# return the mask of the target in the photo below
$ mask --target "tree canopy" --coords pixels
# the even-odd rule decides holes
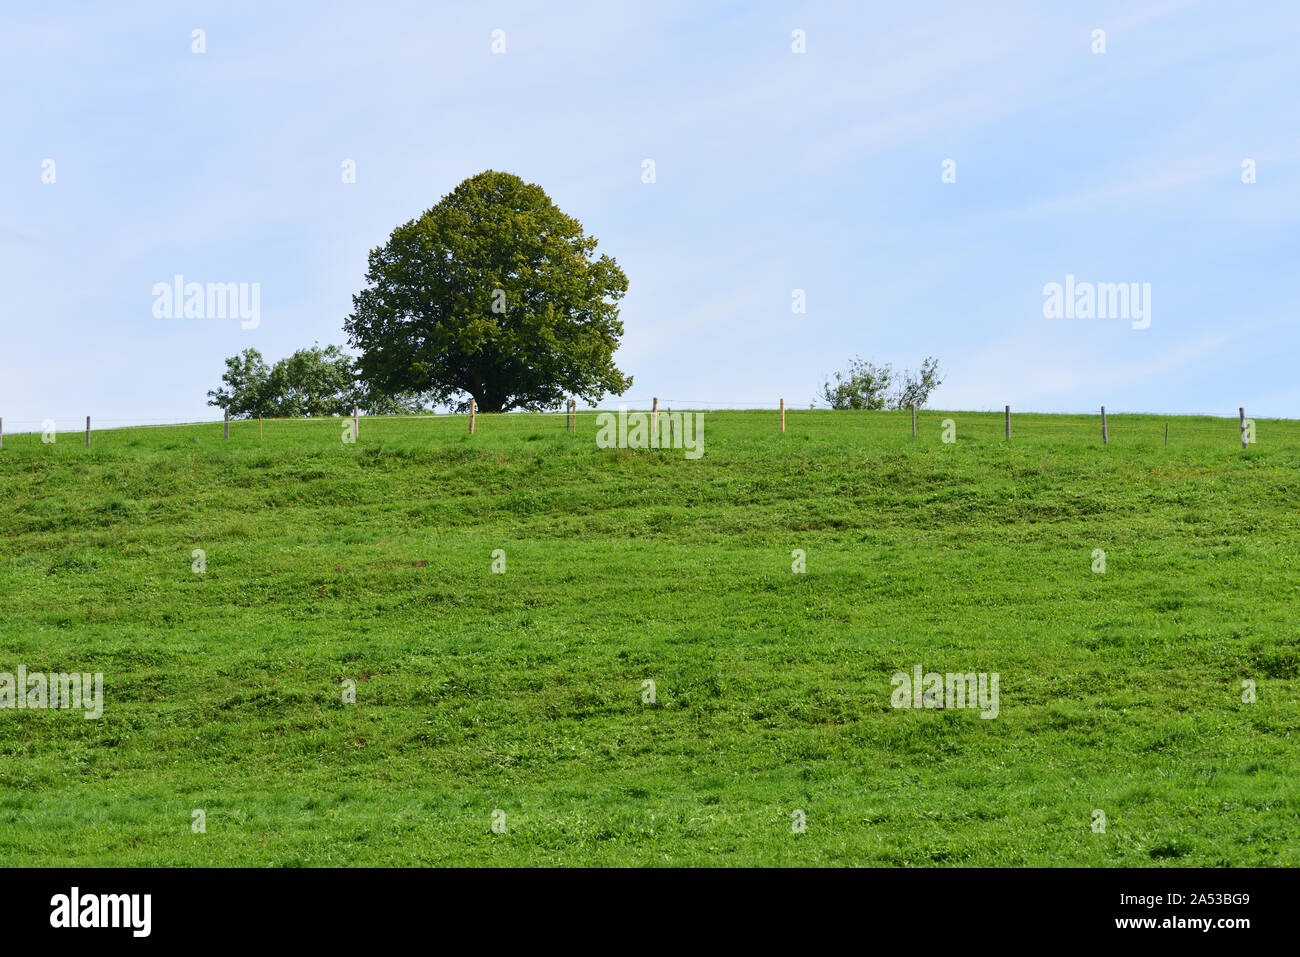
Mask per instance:
[[[234,417],[256,416],[287,417],[351,415],[355,405],[370,414],[391,414],[420,411],[425,404],[421,397],[409,394],[380,394],[357,373],[353,359],[334,344],[321,348],[318,344],[269,365],[258,350],[251,348],[227,359],[222,388],[208,392],[209,404],[226,410]]]
[[[624,332],[617,305],[629,286],[625,274],[609,255],[595,255],[597,239],[586,236],[579,221],[563,213],[540,187],[509,173],[487,171],[469,178],[418,218],[395,228],[387,242],[369,253],[365,288],[353,298],[353,311],[344,324],[352,346],[360,352],[359,374],[382,393],[425,393],[437,403],[463,409],[471,396],[484,412],[554,409],[570,394],[594,403],[607,393],[622,394],[633,382],[614,366],[612,358]]]

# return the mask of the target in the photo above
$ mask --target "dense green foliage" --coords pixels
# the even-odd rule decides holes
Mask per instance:
[[[6,435],[0,455],[0,669],[103,671],[106,709],[98,722],[64,711],[0,711],[0,864],[457,864],[1272,865],[1300,863],[1300,658],[1295,617],[1300,585],[1300,423],[1259,421],[1257,446],[1241,451],[1234,420],[1172,419],[1169,448],[1162,447],[1162,418],[1111,416],[1109,448],[1094,417],[1016,416],[1008,444],[1000,414],[923,412],[915,441],[907,413],[788,412],[785,436],[771,412],[708,413],[705,456],[595,448],[592,416],[569,436],[559,415],[482,416],[472,437],[463,417],[364,419],[355,445],[326,420],[252,423],[219,424],[97,432],[88,450],[74,434],[43,446],[38,436]],[[1001,674],[1000,715],[890,708],[891,674],[914,667]],[[957,443],[940,443],[940,421],[956,419]],[[207,833],[191,833],[192,810],[206,810]],[[792,574],[792,550],[806,551],[807,573]],[[1258,702],[1242,703],[1242,681],[1257,681]],[[1106,811],[1107,833],[1092,833],[1093,810]],[[1096,548],[1106,550],[1106,574],[1091,573]],[[792,834],[793,811],[806,812],[807,833]],[[206,551],[206,573],[191,571],[195,548]],[[642,703],[644,681],[656,682],[657,702]],[[356,703],[342,703],[344,682],[356,682]],[[505,573],[491,571],[495,549],[506,554]]]
[[[371,414],[397,414],[418,412],[426,408],[422,397],[412,394],[383,394],[359,376],[354,360],[335,345],[314,345],[268,366],[258,350],[250,348],[235,356],[227,358],[222,387],[208,392],[209,404],[230,412],[236,418],[261,416],[290,418],[351,415],[357,407]]]
[[[365,288],[354,297],[354,311],[344,324],[353,346],[361,351],[360,371],[382,393],[429,393],[439,403],[463,409],[472,395],[482,412],[557,409],[571,394],[594,404],[607,394],[622,394],[633,382],[615,367],[611,358],[624,333],[617,307],[629,284],[615,260],[603,254],[593,259],[597,239],[584,235],[581,223],[558,209],[542,189],[508,173],[488,171],[469,178],[418,218],[396,228],[385,245],[370,252]]]

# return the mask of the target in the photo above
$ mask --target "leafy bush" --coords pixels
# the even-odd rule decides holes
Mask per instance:
[[[233,417],[264,415],[269,417],[348,416],[355,405],[370,414],[394,414],[419,412],[426,406],[421,396],[407,394],[388,395],[380,393],[358,375],[353,358],[334,345],[314,345],[268,366],[259,351],[251,348],[238,355],[227,358],[222,388],[208,392],[209,404],[230,412]]]
[[[878,365],[856,358],[851,361],[846,371],[834,373],[823,385],[823,397],[832,409],[868,410],[922,408],[935,388],[942,383],[937,360],[928,356],[916,374],[906,369],[897,379],[890,364]]]

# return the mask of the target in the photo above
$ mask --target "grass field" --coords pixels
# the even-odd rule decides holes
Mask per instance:
[[[104,716],[91,721],[74,711],[0,710],[0,864],[135,865],[1295,865],[1300,858],[1300,422],[1259,420],[1257,443],[1242,451],[1235,419],[1112,416],[1107,448],[1096,417],[1017,415],[1007,443],[1001,414],[923,412],[916,440],[905,414],[790,411],[784,436],[773,412],[708,412],[704,453],[597,449],[592,415],[568,436],[561,416],[483,416],[473,437],[462,418],[362,420],[360,441],[344,445],[338,421],[244,422],[223,443],[220,424],[98,432],[87,450],[80,435],[6,435],[0,455],[0,670],[104,672]],[[918,665],[937,672],[997,672],[1000,712],[891,708],[891,675]],[[955,419],[957,442],[940,442],[941,419]],[[806,574],[792,573],[793,550],[806,552]],[[193,549],[205,550],[206,572],[192,571]],[[206,833],[192,832],[193,811],[205,811]],[[1093,810],[1105,811],[1105,833],[1093,833]],[[1243,702],[1244,680],[1256,682],[1256,703]]]

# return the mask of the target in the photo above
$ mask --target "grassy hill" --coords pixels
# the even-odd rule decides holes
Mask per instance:
[[[703,454],[597,449],[592,415],[570,436],[560,416],[482,416],[472,437],[463,417],[363,420],[359,442],[345,445],[334,421],[235,422],[227,444],[218,425],[130,429],[58,438],[6,435],[0,459],[0,670],[104,672],[104,716],[96,722],[71,711],[0,710],[0,863],[264,865],[460,864],[1295,865],[1300,858],[1300,422],[1258,421],[1258,443],[1242,451],[1235,420],[1112,416],[1107,448],[1096,417],[1017,415],[1007,443],[1001,414],[923,412],[915,440],[906,414],[790,411],[784,436],[773,412],[709,412]],[[891,708],[892,674],[925,671],[999,673],[1000,711]],[[941,419],[956,420],[957,442],[940,442]],[[793,550],[806,552],[806,574],[792,573]],[[191,832],[193,811],[206,812],[206,833]],[[1243,680],[1256,682],[1257,702],[1242,702]],[[1092,572],[1094,549],[1105,550],[1106,573]],[[206,572],[192,571],[194,548],[206,552]],[[1093,810],[1105,811],[1106,833],[1093,833]]]

